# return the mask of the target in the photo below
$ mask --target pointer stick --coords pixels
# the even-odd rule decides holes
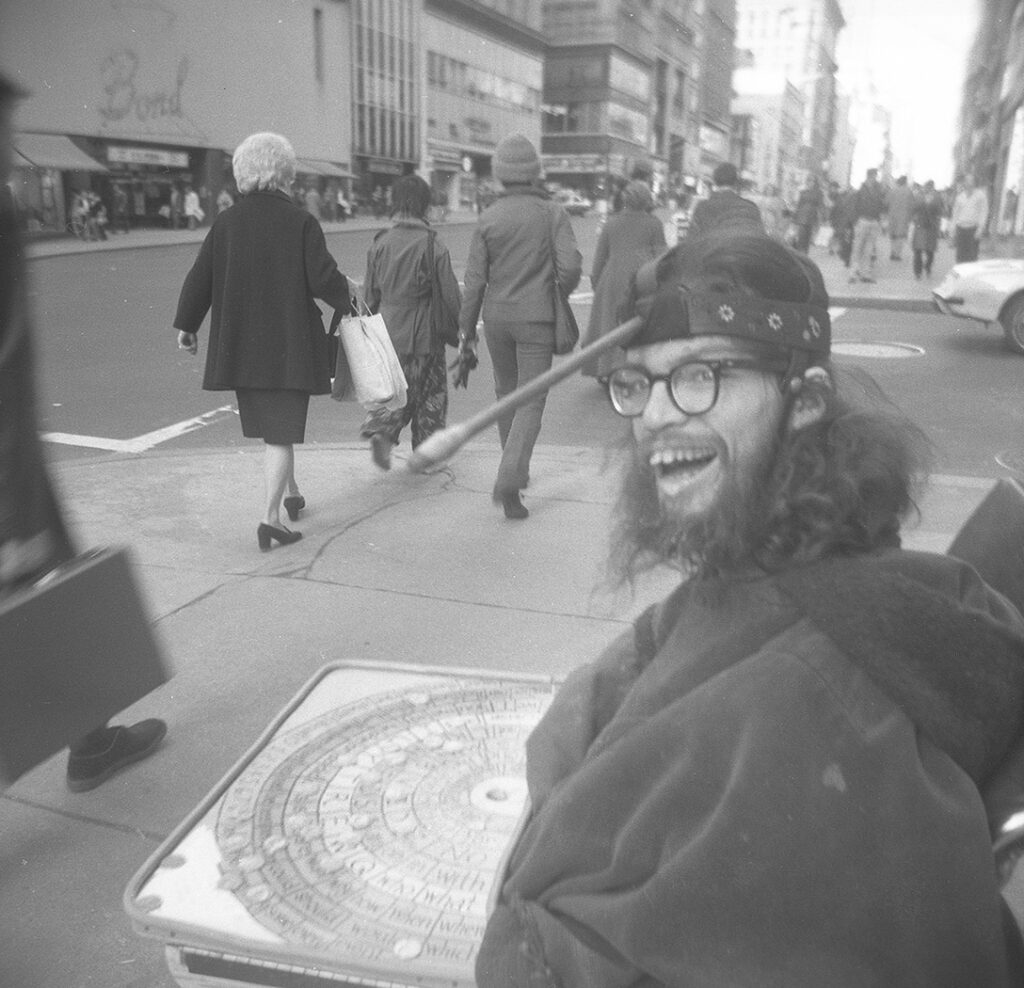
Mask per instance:
[[[421,472],[447,459],[471,438],[494,423],[502,416],[520,407],[574,373],[595,356],[623,343],[641,327],[642,318],[634,317],[532,380],[468,419],[432,434],[413,451],[405,463],[411,472]]]

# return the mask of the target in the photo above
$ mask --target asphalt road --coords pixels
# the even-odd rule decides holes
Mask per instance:
[[[43,431],[74,439],[50,445],[54,459],[97,455],[97,451],[231,447],[243,445],[231,394],[201,391],[202,360],[177,350],[171,325],[180,283],[198,248],[191,244],[33,259],[30,268],[40,362]],[[834,320],[839,364],[863,366],[930,435],[936,447],[936,468],[940,473],[989,477],[1024,469],[1024,359],[1007,352],[996,330],[946,317],[849,309]],[[622,423],[612,414],[596,381],[577,376],[562,384],[550,394],[541,442],[563,445],[602,446],[621,434]],[[359,407],[322,398],[311,403],[307,442],[334,443],[356,440],[361,419]],[[486,348],[481,346],[481,364],[466,389],[451,393],[449,421],[460,421],[492,402],[493,394]],[[372,230],[330,234],[329,244],[343,270],[361,280]],[[461,277],[472,229],[465,224],[441,229]],[[596,240],[596,221],[591,217],[573,220],[588,272]],[[589,316],[589,302],[575,304],[581,325]],[[590,289],[585,276],[580,291]]]

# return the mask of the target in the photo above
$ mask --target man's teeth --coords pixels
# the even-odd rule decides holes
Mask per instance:
[[[649,463],[653,468],[664,471],[674,469],[702,466],[714,458],[715,452],[711,449],[659,449],[652,452]]]

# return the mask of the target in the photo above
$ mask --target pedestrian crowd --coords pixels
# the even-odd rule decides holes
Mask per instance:
[[[632,318],[633,332],[611,362],[595,367],[624,431],[608,441],[620,460],[620,490],[609,525],[609,580],[626,586],[655,566],[674,570],[679,585],[562,685],[526,745],[529,810],[509,851],[475,962],[479,988],[650,985],[1010,986],[1024,980],[1024,942],[1001,894],[991,841],[1003,821],[990,795],[1015,764],[1024,741],[1024,620],[1016,604],[957,557],[901,549],[900,523],[912,515],[931,460],[928,442],[867,376],[833,364],[828,293],[807,249],[837,197],[811,182],[794,215],[796,245],[771,235],[756,204],[738,194],[735,170],[721,169],[687,236],[668,251],[650,218],[651,192],[638,180],[623,188],[623,209],[604,226],[592,273],[597,303],[584,339],[598,339],[611,324]],[[361,427],[374,463],[385,470],[407,424],[414,449],[446,423],[448,345],[465,383],[481,319],[499,400],[552,367],[559,304],[581,279],[582,259],[568,215],[540,186],[541,156],[523,134],[501,139],[492,162],[502,192],[477,217],[460,297],[449,250],[427,221],[431,190],[415,175],[394,182],[388,206],[392,221],[371,243],[361,294],[339,270],[308,199],[293,200],[296,154],[284,136],[257,132],[236,148],[232,164],[239,197],[218,212],[181,288],[174,324],[179,347],[195,355],[208,316],[203,388],[235,391],[243,434],[264,442],[264,509],[255,534],[261,551],[302,537],[285,526],[308,508],[294,471],[294,445],[303,442],[309,397],[330,392],[330,348],[317,299],[345,318],[382,314],[409,388],[402,409],[371,410]],[[17,238],[4,229],[0,307],[0,408],[18,407],[0,418],[0,571],[21,582],[73,551],[38,450],[33,409],[27,303]],[[838,237],[862,278],[887,217],[894,257],[915,241],[928,192],[890,195],[870,172]],[[523,497],[544,412],[543,394],[498,418],[500,462],[491,493],[509,520],[527,518]],[[70,752],[69,785],[87,788],[157,748],[165,725],[156,721],[127,728],[102,726]],[[952,218],[966,230],[984,228],[984,216],[970,189]],[[0,87],[0,111],[20,94]]]

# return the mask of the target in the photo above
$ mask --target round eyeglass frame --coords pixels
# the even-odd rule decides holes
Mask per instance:
[[[708,413],[718,401],[723,370],[737,369],[754,370],[772,374],[778,369],[763,361],[744,359],[725,358],[723,359],[686,361],[677,365],[666,375],[654,375],[644,368],[636,365],[625,365],[612,371],[607,380],[607,391],[610,402],[616,413],[627,418],[634,418],[643,414],[650,400],[655,382],[665,382],[671,401],[679,411],[687,415],[698,415]],[[645,381],[646,387],[643,399],[635,410],[629,410],[616,395],[616,378],[632,373],[634,386]],[[687,401],[687,387],[693,383],[693,377],[686,374],[695,368],[705,368],[711,376],[710,391],[699,401]]]

